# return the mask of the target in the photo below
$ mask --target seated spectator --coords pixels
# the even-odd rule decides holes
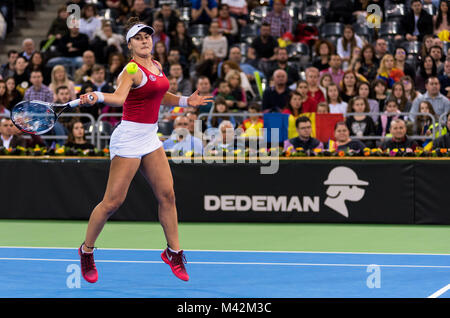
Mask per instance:
[[[223,34],[227,39],[229,44],[231,45],[236,42],[237,42],[238,38],[238,34],[239,28],[236,19],[232,16],[230,16],[230,6],[222,1],[222,4],[219,6],[218,11],[219,13],[216,19],[219,25],[219,32]]]
[[[399,105],[395,99],[389,99],[386,104],[384,110],[383,114],[379,117],[379,119],[377,131],[377,135],[384,137],[389,133],[392,120],[395,119],[400,118],[400,115],[397,114],[400,113],[399,106]]]
[[[184,61],[190,61],[194,52],[194,45],[190,36],[188,36],[186,25],[183,21],[178,21],[176,25],[175,33],[170,37],[171,48],[176,48],[179,50],[180,54]]]
[[[313,60],[313,65],[311,66],[315,67],[321,72],[328,69],[330,67],[329,63],[331,58],[331,55],[335,53],[335,49],[332,43],[324,39],[320,39],[318,40],[317,40],[314,46],[315,55],[316,55]]]
[[[448,11],[449,7],[449,4],[447,0],[442,0],[439,2],[439,6],[437,15],[433,16],[432,19],[433,19],[434,33],[435,35],[440,36],[440,35],[444,36],[445,32],[446,31],[450,31],[450,16]]]
[[[55,98],[54,102],[58,104],[67,104],[71,99],[69,86],[61,85],[56,88],[55,93]],[[66,133],[65,129],[68,125],[72,118],[70,117],[59,117],[54,129],[52,133],[55,135],[65,135]],[[65,110],[65,114],[80,113],[80,108],[76,107],[74,108],[70,108]],[[63,125],[66,127],[61,126]]]
[[[400,113],[401,112],[410,112],[412,105],[412,104],[408,99],[406,95],[405,89],[401,81],[394,84],[389,98],[391,98],[395,99],[398,104]]]
[[[169,66],[164,69],[163,67],[163,72],[166,74],[170,72],[170,66],[173,64],[180,64],[182,68],[183,76],[184,78],[189,79],[190,75],[189,74],[189,66],[185,59],[181,57],[180,51],[179,49],[175,47],[171,47],[171,48],[168,53],[167,58],[168,65]]]
[[[311,151],[315,149],[323,149],[323,143],[316,139],[311,136],[312,131],[312,127],[311,120],[305,116],[301,116],[296,119],[295,124],[297,135],[296,137],[289,139],[284,141],[284,151],[286,151],[290,148],[292,152],[296,152],[298,148],[303,148],[304,151]]]
[[[410,64],[406,62],[407,54],[405,48],[401,47],[397,47],[395,50],[394,59],[395,57],[395,64],[394,68],[395,68],[402,71],[405,75],[408,75],[412,77],[415,77],[416,72],[414,67],[410,65]]]
[[[54,99],[53,93],[47,86],[43,84],[43,77],[41,71],[32,71],[31,74],[30,79],[32,86],[25,91],[24,100],[36,100],[43,101],[48,103],[52,103]]]
[[[67,141],[64,146],[68,148],[80,149],[82,150],[91,149],[95,149],[95,146],[86,140],[85,131],[83,124],[79,119],[75,119],[70,122],[70,123],[68,127],[68,132],[69,130]]]
[[[314,109],[310,112],[315,112],[317,107],[317,103],[325,101],[325,98],[323,93],[319,86],[319,74],[320,76],[318,69],[317,69],[313,67],[308,67],[305,71],[306,80],[308,84],[308,91],[307,96],[313,99],[315,103]]]
[[[263,61],[275,59],[275,50],[278,46],[277,38],[271,35],[271,24],[266,22],[266,23],[263,22],[260,28],[259,36],[256,37],[251,44],[248,53],[248,58],[257,61],[263,60]]]
[[[51,75],[51,81],[49,85],[49,89],[53,92],[54,96],[54,99],[56,99],[56,89],[60,86],[67,86],[69,90],[70,96],[70,100],[72,100],[76,99],[76,93],[74,83],[73,81],[69,80],[67,73],[64,66],[62,65],[55,65],[52,70]]]
[[[320,102],[317,106],[317,112],[315,113],[320,114],[328,114],[330,113],[330,109],[327,103],[325,102]]]
[[[350,56],[355,46],[362,48],[364,43],[360,37],[356,35],[351,25],[346,25],[343,32],[343,36],[338,39],[337,44],[337,54],[341,57],[344,70],[348,67],[350,60]]]
[[[228,43],[226,37],[219,33],[219,26],[218,22],[213,21],[210,25],[209,29],[210,35],[204,38],[202,46],[202,52],[208,49],[212,49],[217,57],[222,60],[227,56],[228,50]]]
[[[349,103],[350,99],[356,96],[357,96],[357,90],[358,80],[356,75],[354,71],[345,71],[344,74],[343,78],[340,84],[341,88],[341,90],[340,94],[341,98],[344,102]]]
[[[24,95],[26,90],[30,87],[31,84],[30,79],[30,74],[28,69],[27,68],[28,63],[25,57],[21,56],[19,56],[16,61],[15,66],[15,72],[13,76],[13,77],[15,81],[17,90],[19,90],[19,91],[22,96]]]
[[[367,100],[369,104],[369,112],[372,113],[378,113],[380,112],[379,103],[375,100],[371,98],[372,95],[370,91],[370,87],[369,83],[365,82],[362,82],[358,84],[357,91],[358,96],[367,99]],[[378,119],[379,115],[377,114],[370,115],[375,123],[379,120]]]
[[[409,10],[403,18],[401,23],[402,27],[405,32],[405,39],[408,41],[422,41],[424,35],[433,34],[433,22],[432,18],[423,8],[421,0],[411,0],[411,10]]]
[[[225,81],[229,84],[231,92],[230,94],[233,96],[236,102],[233,106],[237,107],[233,108],[229,110],[243,110],[247,108],[247,100],[245,90],[242,88],[241,83],[241,77],[239,72],[235,70],[230,70],[225,77]]]
[[[435,139],[435,140],[433,143],[433,149],[438,149],[442,148],[446,149],[450,149],[450,115],[448,115],[446,124],[447,132],[446,134]]]
[[[35,44],[34,40],[30,38],[27,38],[23,40],[22,45],[22,52],[18,53],[20,54],[18,55],[23,57],[28,61],[29,61],[32,55],[36,50],[35,48]]]
[[[13,148],[11,149],[13,149],[19,146],[25,147],[26,143],[22,137],[15,135],[14,134],[14,127],[15,127],[12,121],[9,117],[4,117],[0,118],[0,147],[2,146],[7,149]]]
[[[131,9],[128,14],[127,18],[136,17],[143,23],[150,26],[153,24],[153,13],[151,8],[147,7],[147,6],[144,0],[134,0]]]
[[[439,78],[441,88],[440,92],[441,94],[450,98],[450,57],[448,57],[445,62],[444,65],[444,70],[442,75],[439,75],[438,80]]]
[[[109,58],[109,60],[106,72],[106,80],[112,85],[116,84],[117,79],[120,74],[123,70],[126,65],[125,58],[123,54],[119,53],[115,52],[117,53],[112,53]]]
[[[381,79],[377,79],[372,82],[371,86],[371,90],[373,98],[377,101],[379,105],[379,109],[384,109],[386,98],[387,100],[387,95],[388,89],[386,81],[385,81]]]
[[[7,77],[6,80],[7,96],[8,100],[6,104],[8,109],[8,110],[12,110],[13,107],[23,99],[23,96],[16,87],[15,81],[14,77]]]
[[[231,122],[234,128],[236,126],[236,122],[233,116],[223,115],[225,116],[217,116],[217,114],[228,113],[229,113],[229,110],[224,98],[217,97],[214,104],[213,110],[208,117],[207,124],[207,128],[218,128],[221,122],[225,120],[227,120]]]
[[[47,146],[43,139],[38,135],[31,134],[27,134],[23,132],[14,125],[12,128],[12,133],[14,136],[11,144],[13,148],[17,148],[17,146],[20,146],[26,148],[34,148],[37,146],[41,147],[45,147]],[[27,138],[23,138],[26,134]]]
[[[375,43],[375,56],[374,56],[376,65],[379,65],[381,60],[386,53],[388,53],[388,46],[387,41],[383,38],[378,38]]]
[[[5,80],[0,80],[0,115],[4,115],[5,116],[10,117],[9,104],[9,98]]]
[[[217,152],[227,151],[229,152],[238,149],[238,146],[235,139],[234,125],[229,121],[225,120],[221,122],[218,128],[220,133],[212,140],[209,142],[205,148],[205,152],[207,153],[211,151],[219,151]]]
[[[402,71],[396,68],[395,69],[394,58],[391,54],[386,54],[381,60],[379,69],[378,70],[377,74],[377,78],[386,81],[388,88],[392,88],[392,86],[394,83],[399,81],[401,77],[405,75]]]
[[[361,65],[358,71],[361,75],[365,77],[369,82],[373,81],[376,78],[379,65],[377,64],[375,55],[375,51],[374,47],[370,44],[365,44],[367,45],[364,45],[361,51]]]
[[[218,77],[218,68],[219,60],[212,49],[209,49],[204,51],[201,55],[200,59],[197,64],[193,65],[195,68],[195,76],[191,76],[191,78],[199,78],[203,76],[207,77],[211,83],[215,83]]]
[[[19,55],[19,53],[15,50],[9,50],[7,54],[8,62],[0,66],[0,79],[2,79],[6,80],[6,78],[13,76],[15,71],[15,64],[16,60]]]
[[[424,135],[431,135],[432,131],[437,127],[433,127],[433,121],[431,117],[426,115],[418,115],[414,123],[413,133],[416,135],[426,136]],[[427,101],[422,101],[419,105],[419,113],[432,115],[436,122],[438,119],[431,103]]]
[[[248,111],[250,113],[249,118],[245,119],[240,126],[243,130],[243,134],[240,136],[253,137],[258,137],[263,136],[264,121],[262,117],[257,115],[252,115],[257,113],[261,113],[261,108],[259,104],[254,102],[249,104]]]
[[[80,33],[88,35],[89,42],[93,40],[96,32],[101,29],[102,25],[101,20],[97,16],[97,7],[93,4],[86,4],[81,11],[80,28]]]
[[[433,59],[436,65],[436,70],[437,74],[442,74],[444,67],[443,58],[444,56],[442,47],[438,45],[433,45],[430,50],[430,55]]]
[[[309,113],[313,112],[316,108],[316,102],[312,97],[308,97],[308,82],[304,80],[300,80],[298,83],[295,91],[299,93],[301,96],[302,112],[305,113]]]
[[[181,64],[173,64],[170,66],[170,70],[169,72],[170,76],[176,77],[178,89],[182,94],[184,96],[190,96],[192,93],[192,87],[191,83],[189,79],[185,79],[183,75],[183,72]]]
[[[293,22],[291,17],[288,12],[285,8],[286,2],[285,0],[274,0],[272,10],[263,18],[262,22],[270,24],[271,28],[271,35],[276,38],[280,38],[284,34],[287,32],[292,32],[293,28]]]
[[[329,74],[332,78],[333,82],[339,85],[342,80],[343,80],[344,72],[341,68],[342,65],[340,56],[336,54],[332,54],[329,63],[330,67],[326,69],[321,71],[320,74],[322,76],[325,74]]]
[[[334,83],[330,74],[326,73],[320,76],[319,87],[326,98],[326,90],[329,85]]]
[[[355,45],[352,50],[350,55],[346,70],[352,70],[356,72],[358,71],[361,65],[361,54],[362,50],[360,47],[356,46]],[[362,76],[360,73],[359,76]]]
[[[345,115],[347,110],[348,104],[342,100],[342,99],[339,94],[339,90],[337,85],[334,82],[327,87],[326,98],[326,100],[328,104],[330,113],[341,113]]]
[[[345,122],[339,122],[335,124],[334,133],[335,141],[330,141],[325,148],[331,151],[337,151],[335,152],[343,151],[347,151],[351,150],[358,153],[362,152],[365,147],[366,147],[364,143],[357,139],[352,139],[350,136],[350,130]]]
[[[450,111],[450,102],[448,98],[440,93],[440,83],[438,77],[429,77],[426,82],[425,86],[427,91],[422,96],[415,99],[412,105],[410,119],[413,123],[415,120],[415,115],[411,114],[419,112],[419,106],[422,101],[426,101],[430,102],[437,116],[439,117],[443,114]]]
[[[58,46],[58,43],[60,39],[68,34],[69,34],[69,29],[67,23],[67,19],[69,15],[69,13],[67,10],[67,5],[63,5],[58,8],[57,13],[57,17],[53,20],[51,25],[47,33],[47,40],[50,40],[51,38],[55,39],[52,45],[56,47]],[[41,50],[43,45],[44,45],[46,41],[42,41],[44,42],[41,42]]]
[[[289,97],[290,91],[289,87],[287,85],[287,73],[283,70],[275,70],[273,77],[273,81],[274,85],[266,88],[263,94],[262,105],[263,112],[279,112],[283,109],[286,104]]]
[[[127,17],[131,9],[131,8],[130,4],[128,0],[106,0],[104,1],[105,5],[104,9],[109,9],[111,13],[111,19],[115,21],[115,23],[119,25],[123,25],[126,23]]]
[[[162,41],[157,41],[159,42],[154,42],[154,50],[153,55],[154,59],[160,63],[163,69],[163,72],[171,67],[170,66],[168,60],[168,54],[166,44]]]
[[[106,64],[109,60],[111,54],[116,53],[123,53],[122,45],[125,44],[125,40],[124,36],[120,34],[114,33],[111,25],[109,22],[103,21],[101,29],[97,30],[94,34],[91,43],[92,50],[93,50],[97,61],[102,64]]]
[[[191,0],[191,16],[192,18],[191,23],[194,24],[206,24],[206,25],[210,24],[212,20],[216,18],[218,14],[218,2],[215,0]]]
[[[409,149],[414,150],[418,145],[416,141],[408,138],[406,134],[407,130],[405,121],[401,119],[395,119],[391,121],[390,132],[393,137],[384,141],[381,145],[381,149],[385,150],[387,149],[391,150],[396,149]]]
[[[247,1],[243,0],[222,0],[221,3],[226,5],[229,7],[229,11],[232,17],[235,17],[240,26],[244,26],[247,24],[248,20],[248,14],[249,14]],[[219,10],[219,15],[220,13],[220,8]]]
[[[28,63],[27,67],[31,75],[32,70],[33,71],[41,71],[41,72],[43,76],[43,83],[47,85],[49,84],[51,79],[50,70],[48,67],[46,67],[44,62],[42,53],[38,51],[35,51],[32,55]]]
[[[75,27],[69,28],[69,33],[62,37],[58,44],[58,52],[61,54],[57,57],[53,57],[47,62],[47,66],[52,67],[55,65],[60,64],[66,65],[71,68],[79,68],[83,63],[83,59],[82,57],[89,47],[89,39],[86,35],[79,32],[79,28]]]
[[[301,115],[302,111],[302,98],[301,94],[295,91],[292,92],[291,92],[290,96],[286,105],[282,111],[283,114],[287,114],[289,115],[288,122],[288,136],[291,138],[297,136],[296,123],[297,118]]]
[[[77,84],[82,84],[87,81],[92,74],[92,71],[93,67],[96,63],[95,55],[93,51],[89,50],[88,50],[83,53],[83,54],[81,67],[76,70],[75,73],[74,78],[74,82]]]
[[[174,122],[174,129],[171,135],[168,139],[163,142],[163,148],[167,151],[172,151],[173,154],[177,154],[181,152],[181,156],[187,152],[194,151],[194,153],[203,154],[203,145],[201,140],[191,134],[188,128],[189,126],[189,119],[185,115],[181,115],[176,118]]]
[[[180,20],[175,10],[173,10],[170,3],[162,3],[161,5],[161,9],[155,13],[155,20],[160,19],[163,23],[163,32],[170,37],[171,37],[176,34],[175,33],[176,26],[177,24]]]
[[[346,123],[349,128],[351,136],[361,137],[370,136],[376,136],[376,127],[373,119],[369,116],[363,114],[370,112],[370,107],[368,102],[366,98],[359,97],[355,97],[350,100],[348,106],[347,113],[361,113],[361,115],[351,115],[346,117]],[[374,147],[376,143],[372,140],[366,140],[364,143],[369,147]]]
[[[433,58],[429,55],[427,55],[422,59],[419,67],[417,71],[415,81],[415,85],[416,89],[422,93],[424,93],[426,89],[425,84],[425,83],[429,77],[436,77],[437,75],[437,69],[436,64]]]
[[[213,90],[213,96],[215,95],[217,99],[219,97],[224,98],[226,103],[229,108],[235,108],[237,107],[235,98],[231,93],[231,88],[228,82],[224,80],[220,82],[219,83],[218,87],[214,92]]]
[[[208,78],[209,77],[201,76],[197,79],[196,86],[196,90],[198,90],[200,96],[211,96],[212,92],[211,84]],[[198,107],[199,114],[200,113],[202,113],[209,112],[213,106],[211,101],[207,105],[203,105]]]
[[[423,37],[422,44],[420,51],[420,56],[417,58],[420,60],[424,58],[426,56],[430,54],[431,48],[433,45],[433,36],[432,34],[428,34]]]
[[[288,76],[288,80],[287,85],[290,86],[294,83],[296,83],[300,78],[298,71],[295,67],[288,65],[288,51],[286,47],[282,48],[278,48],[275,59],[272,63],[271,67],[269,71],[266,75],[269,79],[272,76],[275,71],[275,70],[280,69],[285,70]]]
[[[401,83],[403,84],[406,96],[408,101],[412,103],[416,98],[421,96],[423,95],[419,92],[415,90],[414,82],[412,78],[409,76],[405,76],[401,78]]]
[[[156,43],[160,42],[160,41],[165,44],[164,45],[166,50],[166,55],[170,47],[170,38],[168,34],[164,33],[164,21],[160,19],[155,19],[152,26],[154,30],[154,32],[152,35],[152,40],[155,45],[152,50],[153,55],[156,50]]]

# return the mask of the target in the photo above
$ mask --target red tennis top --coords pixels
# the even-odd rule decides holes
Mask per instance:
[[[132,59],[130,62],[135,62],[142,71],[146,78],[143,78],[140,86],[130,90],[123,106],[123,120],[141,123],[153,124],[157,122],[161,102],[165,94],[169,88],[169,82],[162,70],[157,63],[152,60],[159,70],[159,74],[154,74]]]

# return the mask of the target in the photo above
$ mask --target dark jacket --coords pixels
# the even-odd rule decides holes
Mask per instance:
[[[445,135],[441,136],[436,139],[433,144],[433,149],[443,148],[448,149],[450,148],[450,131]]]
[[[422,9],[420,16],[418,20],[418,29],[419,33],[418,40],[422,41],[424,35],[433,34],[433,25],[432,16],[424,10]],[[402,21],[402,27],[405,34],[409,34],[413,35],[415,27],[415,22],[414,13],[411,9],[404,17]]]
[[[394,150],[392,149],[410,148],[414,150],[418,145],[416,141],[408,138],[406,135],[405,137],[402,141],[398,142],[391,139],[391,138],[387,140],[382,143],[381,147],[383,150],[388,149]]]

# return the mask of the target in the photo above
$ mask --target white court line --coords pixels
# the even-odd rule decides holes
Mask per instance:
[[[405,268],[450,268],[450,266],[426,265],[408,265],[378,264],[337,264],[315,263],[294,263],[252,262],[188,262],[188,264],[216,265],[256,265],[279,266],[312,266],[345,267],[359,267],[378,266],[382,267]],[[0,261],[41,261],[64,262],[79,262],[79,259],[54,259],[32,258],[0,258]],[[96,263],[131,263],[154,264],[160,264],[164,262],[160,261],[144,261],[122,260],[96,260]]]
[[[441,256],[450,256],[450,254],[416,253],[392,253],[388,252],[384,253],[380,252],[334,252],[312,251],[269,251],[247,250],[204,250],[186,249],[185,252],[213,252],[236,253],[275,253],[298,254],[347,254],[380,255],[418,255]],[[38,247],[16,246],[0,246],[0,249],[4,248],[5,249],[52,249],[71,250],[75,250],[79,247],[68,248],[70,247]],[[103,248],[99,247],[98,250],[106,250],[129,251],[163,251],[165,248],[159,249],[142,249],[120,248]]]
[[[443,294],[447,291],[450,290],[450,284],[446,285],[448,286],[445,286],[428,297],[429,298],[437,298]]]

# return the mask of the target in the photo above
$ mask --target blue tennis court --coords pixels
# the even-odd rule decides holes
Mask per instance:
[[[267,298],[407,298],[450,298],[450,255],[414,254],[313,253],[309,252],[254,252],[232,251],[186,251],[188,271],[190,275],[190,282],[183,282],[175,278],[167,265],[162,262],[159,250],[142,250],[100,249],[96,251],[96,262],[99,273],[99,281],[93,285],[84,281],[79,273],[79,263],[77,249],[48,248],[2,247],[0,251],[0,271],[2,275],[0,282],[0,298],[31,298],[37,297],[54,298],[111,298]]]

